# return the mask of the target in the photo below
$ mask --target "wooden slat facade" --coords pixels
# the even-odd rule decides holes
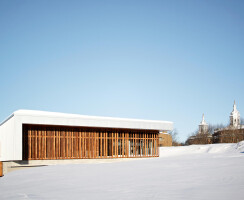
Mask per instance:
[[[108,158],[153,157],[159,157],[158,142],[158,130],[143,130],[121,129],[108,128],[74,127],[43,125],[35,125],[23,124],[23,160],[42,160],[65,159],[103,158]]]

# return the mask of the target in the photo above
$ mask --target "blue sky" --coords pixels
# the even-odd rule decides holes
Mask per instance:
[[[173,121],[175,127],[178,131],[180,140],[184,141],[188,135],[197,129],[203,112],[208,123],[227,123],[235,98],[239,112],[244,116],[244,83],[243,79],[244,69],[244,1],[197,1],[143,1],[139,0],[111,1],[54,1],[8,1],[0,0],[0,108],[0,122],[14,111],[20,109],[30,109],[91,115]]]

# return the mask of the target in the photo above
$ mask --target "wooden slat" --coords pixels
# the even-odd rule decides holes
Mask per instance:
[[[85,136],[83,131],[82,134],[82,158],[85,158]]]
[[[37,154],[38,152],[38,157],[36,158],[40,159],[41,153],[41,136],[40,131],[38,128],[37,130],[38,144],[38,150]]]
[[[73,150],[74,148],[73,143],[74,145],[73,140],[74,142],[73,134],[73,130],[71,130],[71,144],[70,142],[71,147],[70,145],[71,151],[71,157],[72,159],[74,157],[73,152],[74,154]]]
[[[52,148],[52,159],[55,159],[55,147],[56,149],[55,140],[55,136],[56,132],[55,134],[56,131],[54,130],[53,129],[51,133],[53,134],[51,135],[52,141],[52,146],[51,144]]]
[[[4,176],[3,175],[3,162],[0,161],[0,177]]]

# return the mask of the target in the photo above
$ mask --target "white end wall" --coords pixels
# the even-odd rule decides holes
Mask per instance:
[[[18,144],[16,147],[16,135],[17,135],[15,123],[15,118],[13,117],[9,119],[4,123],[0,126],[0,161],[19,160],[23,159],[22,158],[22,137],[20,143],[21,143],[20,147]]]

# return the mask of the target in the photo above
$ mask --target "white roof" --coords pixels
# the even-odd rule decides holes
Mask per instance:
[[[105,117],[91,116],[75,114],[70,114],[54,112],[41,111],[31,110],[16,110],[10,117],[4,121],[1,125],[5,123],[9,118],[16,117],[20,118],[23,123],[28,124],[41,124],[56,125],[79,126],[96,127],[117,128],[140,129],[155,130],[164,131],[173,130],[173,122],[168,121],[150,120],[135,119],[121,118]]]

